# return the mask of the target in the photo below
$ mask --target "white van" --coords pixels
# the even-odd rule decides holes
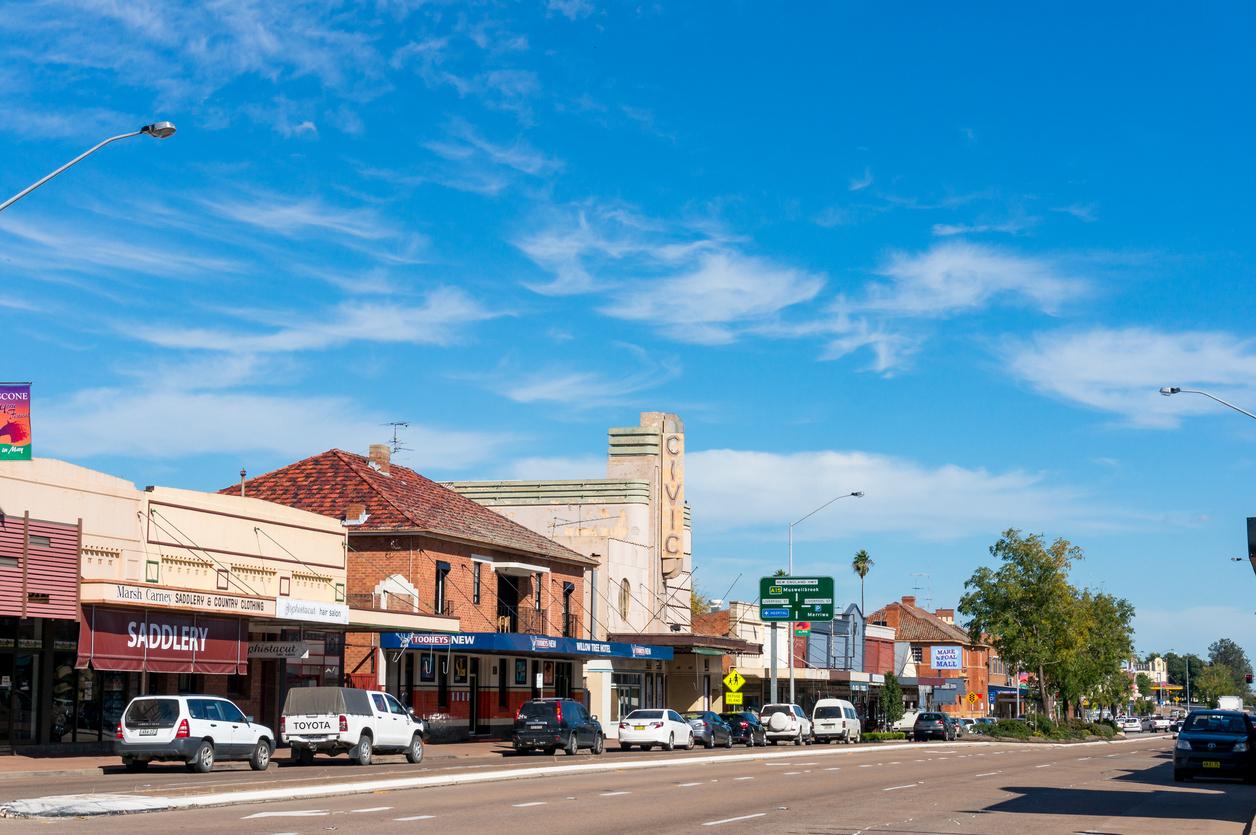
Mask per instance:
[[[861,722],[853,704],[849,701],[832,698],[822,698],[815,703],[812,715],[813,736],[816,742],[831,742],[836,740],[846,743],[859,742],[862,733]]]

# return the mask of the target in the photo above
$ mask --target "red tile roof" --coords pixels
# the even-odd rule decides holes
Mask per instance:
[[[893,602],[868,616],[868,623],[874,623],[884,621],[893,622],[893,618],[887,617],[887,611],[893,608],[898,609],[898,622],[896,628],[896,640],[911,642],[957,643],[969,645],[981,642],[972,639],[967,631],[956,625],[946,622],[929,611],[905,602]]]
[[[401,465],[391,464],[387,475],[371,466],[367,458],[335,448],[246,481],[245,495],[342,519],[349,505],[363,505],[368,515],[364,524],[350,528],[350,532],[365,531],[418,531],[436,536],[584,565],[595,565],[597,561],[571,550]],[[238,483],[219,492],[239,495]]]
[[[697,615],[692,618],[692,633],[698,635],[726,637],[730,635],[730,613],[728,609],[724,609]]]

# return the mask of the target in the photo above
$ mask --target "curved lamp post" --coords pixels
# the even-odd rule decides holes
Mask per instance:
[[[1160,393],[1165,396],[1170,396],[1182,393],[1196,394],[1206,397],[1227,407],[1243,414],[1251,418],[1256,419],[1256,415],[1233,404],[1206,392],[1199,390],[1186,389],[1174,386],[1166,386],[1159,389]]]
[[[175,125],[167,121],[160,121],[143,127],[139,130],[110,137],[45,176],[0,204],[0,212],[42,185],[105,146],[115,141],[141,135],[147,135],[159,139],[164,139],[173,135],[176,131]]]

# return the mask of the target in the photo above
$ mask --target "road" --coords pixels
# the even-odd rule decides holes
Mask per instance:
[[[378,833],[430,829],[451,832],[500,831],[507,827],[542,828],[545,833],[670,831],[738,828],[789,832],[1052,833],[1242,832],[1256,810],[1256,786],[1222,782],[1173,784],[1170,763],[1172,739],[1161,736],[1110,745],[931,744],[921,747],[813,748],[794,756],[763,759],[691,762],[699,753],[677,755],[669,768],[625,769],[631,762],[660,755],[608,755],[601,760],[608,770],[496,782],[96,819],[4,822],[7,829],[67,832],[104,831],[206,833],[212,832],[257,833],[345,831]],[[594,758],[582,755],[572,762],[589,765]],[[552,766],[551,758],[532,758]]]

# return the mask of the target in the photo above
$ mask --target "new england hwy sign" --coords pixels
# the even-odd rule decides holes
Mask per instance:
[[[760,619],[765,622],[816,621],[831,620],[834,616],[834,582],[832,577],[766,577],[760,579]]]

